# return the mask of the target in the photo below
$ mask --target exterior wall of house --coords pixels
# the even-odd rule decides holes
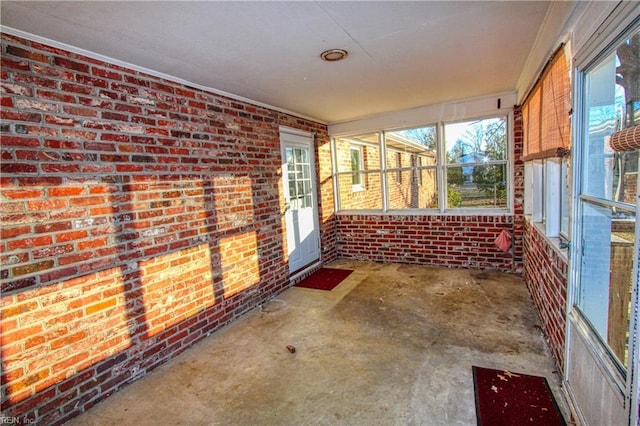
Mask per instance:
[[[42,424],[58,424],[91,407],[126,384],[136,380],[258,304],[290,286],[284,234],[279,125],[316,132],[323,259],[330,260],[337,255],[334,223],[329,141],[325,125],[175,83],[119,66],[4,34],[2,38],[1,103],[1,250],[2,413]]]
[[[340,198],[340,209],[345,210],[378,210],[382,208],[382,179],[380,171],[381,157],[379,146],[364,144],[358,146],[362,153],[363,170],[370,172],[359,173],[362,184],[354,188],[353,181],[353,175],[350,173],[338,175],[338,183]],[[408,170],[388,171],[387,192],[389,209],[426,208],[433,208],[437,206],[437,190],[435,180],[435,169],[416,169]],[[415,167],[419,164],[417,158],[420,157],[420,167],[435,166],[435,157],[431,155],[417,154],[387,147],[385,161],[387,169]],[[336,139],[336,157],[337,167],[340,172],[350,172],[352,168],[350,149],[352,145],[346,139]]]
[[[400,209],[417,208],[424,209],[437,207],[438,199],[435,168],[433,169],[426,169],[400,170],[388,172],[387,192],[389,209]],[[418,154],[397,150],[387,147],[386,164],[387,169],[415,167],[418,162]],[[435,166],[435,156],[420,155],[420,167]]]
[[[360,177],[362,185],[354,189],[352,174],[342,174],[338,176],[338,183],[340,190],[340,203],[341,209],[380,209],[382,206],[382,200],[380,195],[382,190],[382,186],[380,170],[380,150],[378,146],[370,145],[358,145],[362,153],[363,169],[370,171],[377,170],[377,172],[361,173]],[[341,140],[336,140],[336,158],[338,170],[343,172],[352,170],[350,146],[348,142]]]

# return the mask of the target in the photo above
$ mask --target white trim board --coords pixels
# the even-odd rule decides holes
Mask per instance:
[[[395,111],[350,121],[328,124],[329,135],[336,136],[362,133],[374,131],[402,128],[432,124],[444,121],[448,122],[499,114],[508,114],[516,103],[517,95],[515,91],[509,91],[486,96],[457,101],[448,102]],[[501,108],[498,108],[498,99],[500,99]]]
[[[214,94],[227,97],[242,102],[265,108],[297,117],[318,123],[326,125],[327,122],[282,108],[267,104],[237,95],[210,87],[195,83],[167,74],[129,63],[80,48],[6,26],[2,26],[0,32],[50,46],[101,61],[143,73],[169,81]]]

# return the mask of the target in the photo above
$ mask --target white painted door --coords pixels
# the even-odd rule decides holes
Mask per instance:
[[[280,128],[280,134],[282,153],[282,164],[285,205],[285,216],[289,266],[290,273],[298,271],[320,259],[320,243],[318,211],[317,207],[316,182],[313,149],[313,135],[286,128]]]

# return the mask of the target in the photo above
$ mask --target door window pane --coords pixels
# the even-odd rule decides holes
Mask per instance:
[[[640,57],[636,54],[640,46],[640,33],[637,33],[585,75],[585,96],[586,104],[585,133],[586,137],[584,171],[584,193],[593,196],[614,201],[635,204],[635,200],[638,165],[638,151],[616,152],[609,145],[609,138],[614,133],[629,127],[640,124],[640,99],[637,91],[640,86],[640,74],[636,71],[640,65]]]
[[[580,287],[578,295],[578,306],[594,329],[608,346],[621,364],[626,365],[627,357],[629,323],[635,231],[635,214],[627,212],[616,212],[614,208],[585,204],[582,210],[582,236],[583,252],[581,262]]]
[[[579,256],[579,272],[577,306],[611,353],[626,368],[629,343],[629,326],[631,293],[633,284],[632,272],[634,264],[638,155],[638,150],[622,152],[613,150],[608,142],[612,134],[640,123],[640,102],[638,91],[640,84],[640,74],[635,71],[640,65],[640,57],[636,54],[640,48],[640,32],[621,44],[611,55],[604,58],[584,74],[584,148],[582,156],[582,177],[579,224],[582,250]]]
[[[298,210],[304,208],[309,208],[313,207],[312,197],[311,168],[308,148],[302,148],[286,147],[287,176],[289,193],[289,205],[292,210]]]

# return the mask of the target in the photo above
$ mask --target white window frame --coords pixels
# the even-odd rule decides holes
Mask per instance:
[[[350,159],[352,159],[352,152],[356,150],[359,164],[359,167],[356,171],[353,167],[353,162],[352,165],[352,192],[357,192],[365,190],[364,177],[363,166],[364,168],[364,159],[363,150],[361,145],[352,144],[349,146],[350,154]],[[356,179],[360,182],[353,183]]]
[[[545,232],[548,237],[559,237],[560,233],[561,201],[561,177],[562,163],[561,158],[556,157],[544,159],[544,214]]]
[[[560,229],[559,234],[561,239],[567,243],[570,239],[570,235],[571,217],[570,213],[571,209],[571,170],[571,162],[569,156],[564,156],[561,161],[560,194]]]
[[[382,201],[383,208],[379,210],[355,209],[341,210],[339,204],[340,195],[338,185],[334,186],[335,196],[335,206],[337,214],[359,214],[364,212],[374,214],[406,214],[410,215],[417,214],[484,215],[504,215],[513,213],[513,178],[512,174],[513,166],[513,110],[508,110],[482,116],[473,116],[454,121],[440,121],[436,123],[432,123],[407,127],[371,130],[367,133],[378,133],[380,137],[379,145],[381,157],[380,163],[380,169],[382,184]],[[462,122],[478,121],[497,118],[505,120],[506,126],[505,132],[506,140],[506,146],[505,159],[491,162],[490,164],[505,164],[507,181],[506,186],[506,207],[455,207],[451,208],[447,207],[447,193],[446,170],[450,167],[461,167],[462,165],[445,163],[446,142],[443,129],[445,125]],[[436,127],[436,150],[437,160],[434,166],[426,166],[419,170],[430,168],[436,170],[438,194],[438,208],[426,209],[415,208],[393,209],[388,209],[386,183],[389,177],[384,157],[386,151],[385,132],[422,127]],[[334,138],[332,145],[333,149],[336,149],[335,139],[349,139],[355,137],[351,134]],[[352,191],[365,190],[364,186],[352,185]],[[338,173],[334,165],[334,179],[343,172]],[[350,147],[359,146],[353,143]],[[331,156],[335,160],[335,153]]]
[[[568,223],[568,209],[570,193],[568,189],[564,191],[565,187],[568,183],[566,177],[568,162],[567,157],[553,157],[542,160],[533,160],[525,163],[525,180],[524,209],[525,215],[530,215],[533,222],[543,225],[545,237],[561,237],[568,241],[568,233],[563,233],[563,220]]]
[[[531,162],[532,197],[531,199],[532,207],[531,211],[533,223],[544,223],[545,217],[545,193],[544,164],[542,160],[535,160]]]

